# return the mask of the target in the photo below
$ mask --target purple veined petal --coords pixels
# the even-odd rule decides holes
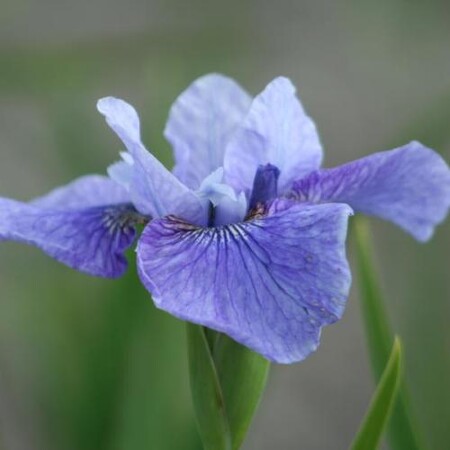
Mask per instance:
[[[296,196],[303,200],[315,202],[332,201],[349,204],[355,211],[377,216],[393,222],[408,232],[420,241],[426,241],[432,236],[435,226],[444,220],[450,207],[450,171],[448,165],[437,153],[417,142],[412,142],[404,146],[390,151],[380,152],[335,168],[322,170],[294,183],[294,191]]]
[[[122,204],[131,203],[130,195],[124,188],[114,181],[107,177],[98,175],[88,175],[79,178],[64,186],[55,189],[49,193],[32,201],[31,204],[41,208],[52,208],[75,209],[105,205]]]
[[[242,126],[238,129],[227,147],[224,160],[224,167],[227,181],[235,187],[238,191],[242,190],[247,192],[251,189],[256,171],[259,165],[273,164],[280,169],[279,190],[283,193],[291,184],[295,180],[319,168],[322,160],[322,147],[314,123],[306,114],[300,102],[296,96],[296,89],[287,78],[279,77],[272,81],[253,101],[249,112]]]
[[[121,204],[101,206],[91,206],[81,209],[76,209],[72,203],[66,210],[58,203],[65,195],[62,189],[53,193],[39,203],[48,205],[54,201],[59,204],[59,209],[40,208],[34,204],[29,204],[7,199],[0,198],[0,240],[11,240],[36,246],[52,257],[72,268],[92,275],[110,278],[114,278],[122,275],[128,265],[124,254],[125,250],[131,246],[135,237],[135,228],[127,221],[127,217],[136,210],[129,204]]]
[[[223,159],[226,146],[237,126],[244,118],[251,104],[251,97],[232,79],[219,74],[209,74],[194,81],[177,99],[171,108],[164,135],[173,147],[176,164],[173,172],[184,184],[193,189],[198,189],[203,179],[223,164]]]
[[[214,228],[199,228],[173,217],[156,220],[149,224],[144,231],[137,248],[138,268],[142,282],[151,293],[157,306],[179,318],[209,327],[227,334],[237,341],[260,353],[273,362],[290,363],[304,359],[318,347],[321,327],[334,322],[342,316],[351,281],[350,273],[345,254],[345,242],[348,217],[352,210],[347,205],[335,204],[309,205],[287,200],[274,202],[265,216],[254,217],[251,221]]]
[[[133,203],[141,213],[155,217],[162,217],[169,214],[175,214],[200,225],[204,224],[207,219],[207,209],[204,201],[183,184],[150,153],[145,148],[141,140],[140,133],[139,118],[133,107],[124,101],[113,97],[106,97],[98,101],[97,106],[100,113],[104,115],[108,124],[123,142],[132,158],[120,163],[120,172],[124,172],[124,164],[128,164],[132,170],[127,184]],[[114,170],[117,175],[117,165]]]

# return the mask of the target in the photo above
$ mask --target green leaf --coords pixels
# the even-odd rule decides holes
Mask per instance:
[[[214,357],[225,401],[226,409],[232,440],[232,450],[239,449],[244,439],[265,387],[269,372],[270,364],[265,358],[234,341],[226,335],[218,333],[214,349]]]
[[[391,414],[396,398],[399,389],[401,377],[401,366],[402,348],[399,340],[396,336],[392,349],[390,357],[379,383],[370,403],[368,410],[352,445],[350,450],[376,450],[380,442],[383,432]]]
[[[359,283],[362,311],[372,368],[376,380],[380,379],[389,356],[390,348],[393,336],[377,279],[372,257],[372,249],[369,225],[364,217],[357,217],[353,228],[356,239],[357,274]],[[398,401],[395,404],[388,431],[388,435],[392,450],[419,450],[424,448],[418,436],[417,427],[413,418],[406,389],[402,380]]]
[[[223,334],[192,324],[187,324],[191,387],[193,402],[201,437],[206,450],[239,449],[245,436],[266,384],[270,363],[258,354],[239,344]]]
[[[188,350],[191,390],[195,413],[200,434],[205,450],[231,450],[231,436],[225,409],[225,404],[215,365],[207,338],[203,327],[187,323]]]

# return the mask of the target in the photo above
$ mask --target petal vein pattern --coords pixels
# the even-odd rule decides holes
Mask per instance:
[[[346,205],[304,205],[278,200],[270,208],[265,217],[222,227],[201,229],[172,217],[154,221],[146,227],[138,245],[138,266],[141,280],[152,294],[156,305],[179,318],[201,324],[225,333],[275,362],[288,363],[302,360],[318,346],[321,327],[334,322],[341,317],[350,286],[350,274],[344,248],[347,222],[351,209]]]
[[[98,175],[88,175],[75,180],[27,203],[0,198],[0,240],[13,240],[36,246],[59,261],[73,268],[92,275],[112,278],[120,276],[126,269],[127,263],[123,253],[134,243],[135,233],[133,225],[128,219],[135,211],[131,204],[129,193],[122,187],[109,178]]]
[[[444,220],[450,207],[450,171],[446,163],[437,153],[417,142],[412,142],[404,146],[390,151],[380,152],[335,168],[320,170],[294,183],[293,191],[295,197],[302,201],[347,203],[357,212],[373,215],[393,222],[408,232],[420,241],[426,241],[431,237],[435,226]]]
[[[117,277],[123,274],[127,266],[127,262],[123,252],[132,245],[135,237],[135,231],[133,226],[117,221],[122,208],[128,209],[128,205],[101,206],[82,209],[42,209],[33,205],[0,198],[0,240],[13,240],[36,246],[52,257],[70,267],[92,275],[111,278]]]

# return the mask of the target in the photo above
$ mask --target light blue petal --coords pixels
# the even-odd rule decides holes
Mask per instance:
[[[226,225],[243,221],[247,213],[248,209],[248,203],[245,195],[242,191],[239,195],[234,198],[227,196],[222,197],[219,204],[215,207],[215,217],[214,224],[217,226]]]
[[[122,186],[129,192],[131,188],[131,183],[133,179],[133,166],[134,162],[133,158],[129,153],[125,152],[119,152],[122,160],[114,163],[110,165],[107,169],[108,176],[117,183]]]
[[[131,199],[129,193],[121,186],[114,181],[107,177],[98,175],[88,175],[79,178],[62,187],[57,188],[45,195],[35,199],[31,202],[34,206],[42,208],[67,209],[77,209],[105,205],[122,204],[131,203]]]
[[[243,120],[251,102],[251,97],[233,80],[220,74],[209,74],[198,79],[187,88],[177,99],[171,108],[164,134],[173,147],[176,164],[173,171],[180,180],[192,189],[198,189],[203,179],[216,169],[223,165],[223,158],[226,146],[237,125]]]
[[[201,184],[197,193],[200,197],[208,199],[215,207],[220,204],[223,198],[227,197],[233,200],[236,200],[236,195],[232,187],[228,185],[223,183],[223,169],[224,168],[220,167],[213,172],[203,180]]]
[[[162,217],[169,214],[173,214],[199,224],[204,224],[207,218],[205,202],[197,197],[192,191],[183,184],[150,153],[146,149],[141,141],[139,119],[137,114],[133,107],[122,100],[111,97],[107,97],[98,101],[97,108],[105,117],[107,122],[124,143],[132,158],[121,164],[129,164],[132,168],[132,176],[129,185],[130,194],[134,205],[141,213],[155,217]]]
[[[447,164],[437,153],[417,142],[412,142],[404,146],[390,151],[380,152],[335,168],[318,171],[294,184],[294,191],[297,199],[315,202],[333,201],[348,204],[356,211],[380,217],[393,222],[411,234],[420,241],[426,241],[432,236],[435,226],[442,222],[447,215],[450,205],[450,170]]]
[[[314,123],[306,114],[300,102],[296,96],[296,89],[287,78],[279,77],[274,80],[254,99],[249,112],[243,124],[237,131],[227,148],[224,161],[225,179],[239,191],[243,190],[249,192],[252,186],[256,171],[259,165],[272,164],[280,169],[279,188],[280,192],[287,190],[293,181],[315,170],[320,166],[322,159],[322,148]]]
[[[132,180],[133,180],[133,175],[134,171],[132,165],[124,161],[118,161],[108,166],[107,171],[109,177],[124,188],[129,192],[130,192]]]
[[[275,362],[290,363],[302,360],[318,347],[321,327],[334,322],[342,316],[351,281],[345,250],[347,219],[352,210],[346,205],[331,204],[321,205],[308,205],[283,200],[274,202],[266,214],[247,222],[213,228],[199,228],[173,218],[155,220],[147,226],[139,242],[137,252],[139,273],[143,283],[152,294],[155,305],[181,319],[203,325],[226,334]]]
[[[246,197],[244,193],[237,195],[232,187],[223,183],[223,169],[221,166],[203,180],[197,193],[201,198],[205,198],[215,207],[214,214],[214,225],[219,226],[242,221],[247,213],[248,205]]]

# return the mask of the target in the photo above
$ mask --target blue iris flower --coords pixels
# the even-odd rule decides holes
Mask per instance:
[[[214,74],[199,78],[175,101],[164,134],[173,147],[176,164],[171,173],[146,150],[141,140],[139,118],[134,109],[122,100],[110,97],[98,101],[98,109],[126,147],[121,160],[108,168],[109,177],[96,175],[86,176],[29,203],[0,198],[0,239],[18,241],[37,246],[54,258],[78,270],[97,276],[119,277],[127,267],[124,252],[134,243],[137,223],[146,225],[137,243],[137,263],[140,278],[158,307],[180,318],[223,332],[274,362],[289,363],[302,360],[317,348],[322,327],[341,319],[349,291],[351,278],[345,250],[348,217],[355,211],[377,216],[397,224],[421,242],[429,239],[436,225],[445,219],[450,205],[450,169],[438,154],[416,142],[330,169],[321,169],[322,147],[314,124],[304,111],[289,80],[281,77],[274,80],[253,100],[234,80]]]

